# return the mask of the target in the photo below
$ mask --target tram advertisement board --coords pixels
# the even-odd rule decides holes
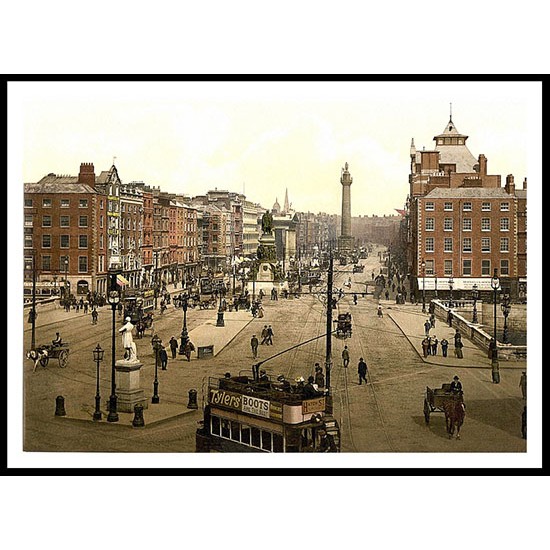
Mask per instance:
[[[268,400],[260,399],[256,397],[244,395],[224,390],[210,388],[210,403],[216,405],[244,412],[245,413],[266,418],[282,419],[282,412],[281,408],[276,406]]]

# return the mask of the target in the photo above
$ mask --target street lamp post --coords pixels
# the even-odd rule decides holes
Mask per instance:
[[[155,334],[152,339],[152,341],[155,357],[155,376],[153,384],[153,388],[154,390],[153,395],[151,401],[154,404],[159,404],[160,400],[158,393],[158,359],[160,347],[160,340],[157,334]]]
[[[66,301],[69,297],[68,288],[68,267],[69,263],[68,258],[65,258],[64,262],[65,268],[65,275],[64,292],[65,296],[64,297]]]
[[[154,251],[155,259],[155,263],[154,290],[154,305],[155,311],[157,308],[158,284],[158,251],[156,251],[155,253]]]
[[[97,365],[96,370],[96,386],[95,407],[95,411],[93,415],[93,421],[102,420],[102,414],[100,408],[100,400],[101,402],[100,393],[100,375],[99,377],[100,369],[100,363],[103,359],[104,355],[104,351],[98,343],[97,347],[93,351],[93,358]]]
[[[498,358],[497,335],[497,323],[496,319],[497,303],[497,291],[500,286],[500,280],[499,282],[497,267],[494,270],[494,275],[491,280],[491,286],[493,289],[494,298],[493,296],[494,308],[494,316],[493,323],[494,321],[493,339],[492,362],[492,379],[493,383],[500,383],[499,365]]]
[[[186,320],[186,315],[188,307],[188,292],[186,288],[182,293],[181,300],[183,312],[183,324],[181,336],[181,342],[179,350],[179,356],[184,354],[185,347],[189,339],[188,334]]]
[[[473,308],[473,316],[472,321],[475,325],[476,324],[478,323],[477,310],[476,304],[479,297],[479,293],[478,288],[476,284],[474,284],[472,288]]]
[[[502,298],[501,309],[504,316],[503,336],[502,340],[504,344],[508,343],[508,335],[507,318],[510,313],[511,309],[510,298],[509,294],[505,293]]]
[[[219,327],[223,327],[224,325],[224,314],[222,304],[223,293],[222,290],[224,287],[224,285],[222,281],[218,286],[218,290],[220,297],[219,307],[217,315],[217,319],[216,326]]]
[[[423,259],[421,263],[422,273],[423,286],[422,291],[422,313],[426,313],[425,300],[425,268],[426,264],[424,260]]]
[[[111,394],[109,400],[109,411],[107,419],[108,422],[117,422],[119,419],[117,412],[116,380],[115,357],[116,346],[115,339],[115,318],[117,307],[120,301],[120,293],[117,287],[117,270],[112,270],[110,274],[110,290],[108,296],[108,301],[112,309],[112,339],[111,348],[112,354],[111,377]]]
[[[448,281],[449,288],[450,292],[449,297],[449,307],[452,308],[453,306],[453,292],[454,280],[452,276],[453,275],[451,275]]]
[[[29,312],[29,321],[31,324],[31,349],[34,350],[35,348],[35,342],[36,320],[37,315],[36,310],[36,277],[35,254],[33,250],[32,256],[32,260],[31,264],[26,266],[27,270],[30,270],[32,274],[32,304],[31,309]]]

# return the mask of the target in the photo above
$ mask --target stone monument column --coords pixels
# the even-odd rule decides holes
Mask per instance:
[[[338,250],[339,254],[345,255],[351,252],[354,247],[354,239],[351,233],[351,192],[350,188],[353,181],[348,169],[348,163],[346,162],[345,166],[342,170],[342,175],[340,181],[342,185],[342,205],[341,228],[341,234],[338,240]]]

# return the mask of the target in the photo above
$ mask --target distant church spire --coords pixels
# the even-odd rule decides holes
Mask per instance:
[[[290,209],[288,197],[288,189],[286,188],[285,192],[284,209],[284,213],[286,214],[288,213]]]

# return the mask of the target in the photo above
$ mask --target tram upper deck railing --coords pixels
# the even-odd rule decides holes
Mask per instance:
[[[277,402],[288,405],[299,405],[304,401],[318,398],[326,396],[326,390],[319,390],[317,395],[309,395],[305,393],[303,387],[298,384],[293,385],[288,381],[257,381],[250,377],[246,376],[238,376],[229,378],[209,377],[209,389],[217,389],[244,395],[251,396],[261,399]]]

